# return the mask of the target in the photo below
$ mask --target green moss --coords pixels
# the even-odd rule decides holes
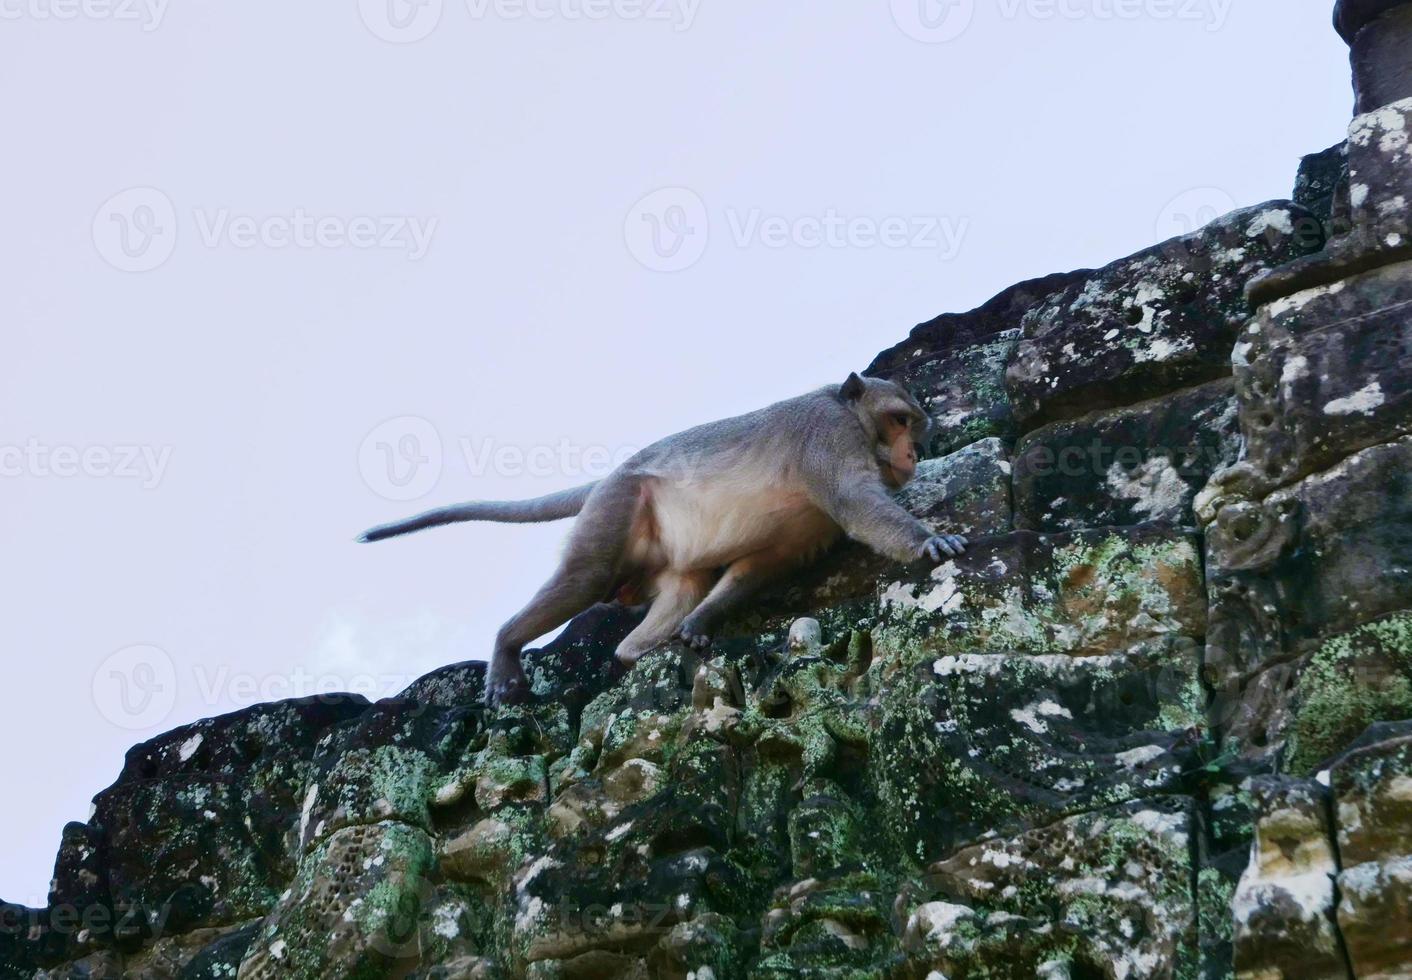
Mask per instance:
[[[1337,753],[1375,722],[1412,718],[1412,613],[1399,613],[1328,640],[1316,650],[1300,678],[1286,762],[1289,772],[1308,776],[1320,762]]]

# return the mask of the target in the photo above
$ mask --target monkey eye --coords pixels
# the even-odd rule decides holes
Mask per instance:
[[[909,415],[902,413],[895,413],[892,419],[899,425],[908,428],[911,426],[911,418]]]

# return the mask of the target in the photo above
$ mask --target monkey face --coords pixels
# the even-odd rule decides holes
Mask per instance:
[[[865,429],[876,438],[876,454],[884,482],[894,489],[901,488],[915,476],[921,449],[928,441],[930,420],[915,399],[900,385],[880,379],[861,379],[855,374],[842,386],[841,395],[857,411]]]
[[[915,474],[918,463],[917,439],[915,433],[916,421],[908,412],[897,411],[884,414],[879,421],[879,461],[882,465],[884,481],[895,489],[900,488],[910,481]]]

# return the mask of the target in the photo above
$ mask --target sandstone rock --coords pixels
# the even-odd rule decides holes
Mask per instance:
[[[897,674],[882,685],[870,776],[881,807],[882,827],[895,837],[900,850],[927,862],[986,835],[1047,824],[1066,814],[1174,791],[1195,757],[1193,731],[1204,722],[1204,696],[1199,683],[1199,648],[1195,642],[1168,638],[1117,655],[1082,658],[1063,656],[951,655]]]
[[[1338,870],[1328,818],[1328,789],[1312,781],[1264,778],[1255,780],[1251,789],[1258,813],[1252,855],[1234,897],[1235,928],[1235,964],[1237,980],[1346,980],[1349,976],[1334,918],[1334,880]]]
[[[1412,45],[1412,13],[1404,0],[1344,0],[1336,11],[1336,23],[1350,44],[1357,112],[1365,113],[1393,102],[1412,97],[1412,68],[1405,54]]]
[[[32,980],[125,980],[120,956],[112,951],[100,951],[68,964],[52,969],[41,969],[33,974]]]
[[[180,783],[164,780],[119,785],[97,797],[94,821],[103,831],[103,852],[107,883],[118,924],[116,939],[121,943],[148,936],[157,937],[205,926],[234,924],[263,914],[281,890],[280,853],[265,854],[245,823],[247,811],[242,788],[228,781],[195,778]]]
[[[1334,27],[1346,42],[1352,43],[1363,28],[1387,13],[1406,5],[1407,0],[1336,0],[1334,12]]]
[[[239,980],[261,980],[268,977],[339,977],[380,976],[400,962],[418,959],[418,916],[431,890],[432,846],[424,832],[395,822],[343,828],[322,841],[302,862],[298,878],[266,920],[240,967]]]
[[[899,494],[899,500],[909,511],[936,530],[975,537],[1009,532],[1013,527],[1011,500],[1011,465],[1008,450],[999,439],[988,437],[939,459],[922,461],[912,482]]]
[[[1017,433],[1004,382],[1005,369],[1019,336],[1017,326],[1022,315],[1053,293],[1088,275],[1088,269],[1025,282],[1005,291],[977,309],[965,314],[946,314],[914,328],[907,340],[880,354],[864,373],[897,381],[913,392],[937,424],[930,452],[946,454],[989,436],[1011,441]]]
[[[124,957],[121,965],[123,980],[201,980],[212,975],[230,977],[235,975],[240,959],[258,927],[258,921],[245,926],[196,930],[175,936],[162,938],[140,952]]]
[[[1012,403],[1023,430],[1100,409],[1134,403],[1228,374],[1227,352],[1250,311],[1243,294],[1244,284],[1261,271],[1321,248],[1323,231],[1315,215],[1289,202],[1274,202],[1227,215],[1193,234],[1167,242],[1110,265],[1047,299],[1024,317],[1021,340],[1005,375]]]
[[[37,927],[43,912],[8,903],[0,902],[0,977],[4,980],[30,980],[38,968],[38,962],[44,951],[41,933]],[[57,951],[59,960],[63,958],[63,945]]]
[[[1328,467],[1353,452],[1412,432],[1412,328],[1402,306],[1412,300],[1412,263],[1399,263],[1335,285],[1308,290],[1269,304],[1243,331],[1235,349],[1236,380],[1249,463],[1260,488],[1269,490]]]
[[[1191,891],[1190,835],[1194,829],[1189,809],[1178,799],[1156,799],[1081,815],[1013,837],[1000,837],[965,849],[930,867],[927,880],[945,903],[986,910],[984,920],[950,908],[932,917],[926,965],[946,976],[969,976],[991,964],[1003,964],[1004,976],[1034,976],[1063,964],[1079,975],[1105,975],[1148,978],[1189,975],[1194,971],[1197,922]]]
[[[239,967],[259,931],[259,922],[225,933],[196,952],[183,966],[175,980],[229,980],[238,974]]]
[[[1360,451],[1338,465],[1273,494],[1258,503],[1248,502],[1223,507],[1208,536],[1208,570],[1212,600],[1207,659],[1208,681],[1227,695],[1277,659],[1291,659],[1300,641],[1342,632],[1384,615],[1412,607],[1412,505],[1412,439],[1406,439]]]
[[[1348,164],[1348,147],[1346,141],[1318,153],[1308,155],[1302,158],[1293,195],[1294,202],[1312,212],[1325,223],[1326,237],[1350,231],[1350,214]]]
[[[1042,536],[1027,531],[988,540],[931,570],[919,569],[881,584],[873,630],[874,644],[881,651],[906,652],[909,657],[992,652],[1052,653],[1091,656],[1121,651],[1150,638],[1170,635],[1203,636],[1206,618],[1199,546],[1195,536],[1153,525]]]
[[[1338,879],[1339,895],[1338,920],[1355,975],[1360,978],[1390,978],[1412,975],[1412,853],[1412,734],[1404,728],[1390,738],[1352,751],[1333,765],[1332,784],[1336,799],[1339,853],[1343,870]]]
[[[393,820],[430,830],[429,805],[445,776],[460,760],[460,751],[477,733],[482,718],[476,708],[444,708],[404,701],[385,701],[371,707],[356,720],[329,732],[319,745],[300,802],[300,837],[303,847],[309,849],[343,828]]]
[[[1016,445],[1014,480],[1016,525],[1027,530],[1065,531],[1109,525],[1135,525],[1154,521],[1193,527],[1192,501],[1213,472],[1235,462],[1239,451],[1236,405],[1230,380],[1222,380],[1127,408],[1091,414],[1079,419],[1051,424],[1028,434]]]
[[[1372,108],[1354,120],[1349,131],[1350,159],[1350,195],[1353,225],[1357,232],[1373,239],[1368,246],[1396,249],[1406,246],[1412,233],[1412,212],[1407,203],[1412,197],[1412,108],[1412,94],[1398,101]]]

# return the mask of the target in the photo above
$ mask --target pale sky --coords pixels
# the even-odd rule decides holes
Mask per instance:
[[[4,377],[0,398],[0,491],[6,683],[0,686],[1,899],[41,904],[65,820],[87,818],[90,798],[114,779],[128,746],[180,724],[257,702],[338,686],[382,696],[441,664],[486,655],[496,629],[550,572],[565,527],[464,526],[370,547],[352,543],[361,528],[461,498],[532,496],[592,479],[610,459],[679,429],[841,380],[924,318],[973,307],[1016,280],[1119,258],[1224,210],[1290,194],[1299,156],[1341,140],[1351,108],[1346,50],[1330,28],[1328,0],[912,0],[842,4],[656,0],[346,0],[304,5],[281,0],[0,0],[0,84]]]

